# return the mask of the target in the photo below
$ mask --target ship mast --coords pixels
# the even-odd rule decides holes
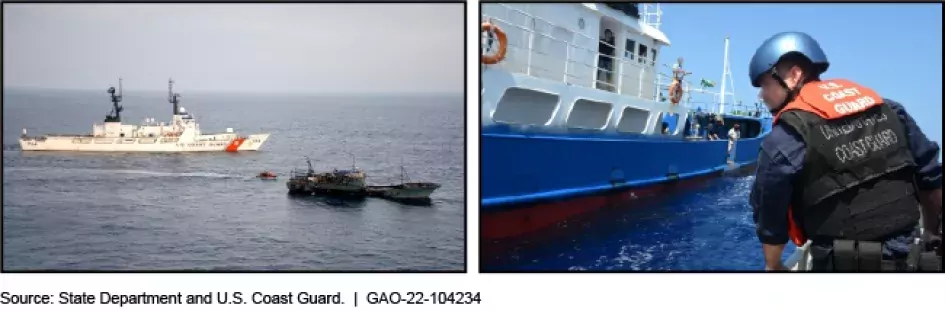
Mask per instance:
[[[305,156],[308,167],[308,173],[310,177],[314,172],[312,164],[309,158],[309,157]]]
[[[403,156],[401,156],[401,166],[400,164],[401,172],[401,184],[404,184],[406,179],[408,179],[406,175],[406,173],[403,162]]]
[[[179,115],[179,97],[181,97],[182,96],[178,93],[174,93],[173,90],[173,80],[169,77],[169,81],[168,98],[169,102],[173,104],[173,111],[172,115]]]
[[[724,108],[726,103],[725,96],[727,95],[731,95],[733,100],[732,105],[736,104],[737,102],[734,91],[734,81],[731,72],[730,64],[729,59],[729,44],[730,38],[726,36],[724,43],[723,68],[723,72],[721,82],[721,87],[719,107],[718,114],[725,114]],[[727,86],[733,89],[731,92],[727,92]],[[726,85],[728,81],[730,85]]]
[[[120,114],[123,109],[124,108],[118,104],[122,99],[122,80],[123,79],[119,78],[119,86],[118,95],[115,94],[115,89],[112,85],[107,91],[110,95],[113,106],[112,111],[106,115],[105,122],[121,122]]]
[[[356,158],[354,154],[350,152],[347,151],[346,143],[346,139],[342,141],[343,149],[343,153],[350,155],[352,159],[352,170],[357,170],[356,163]]]

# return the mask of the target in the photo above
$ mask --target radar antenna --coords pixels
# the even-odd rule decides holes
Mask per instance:
[[[122,80],[123,79],[119,78],[119,84],[118,95],[115,94],[116,90],[112,85],[107,91],[110,95],[113,106],[112,110],[107,114],[105,118],[105,122],[121,122],[120,114],[123,110],[123,107],[119,104],[122,99]]]
[[[173,90],[173,85],[174,81],[170,78],[169,77],[169,81],[168,98],[169,102],[173,104],[173,111],[172,115],[179,115],[180,113],[179,106],[180,100],[178,98],[182,96],[178,93],[174,93]]]

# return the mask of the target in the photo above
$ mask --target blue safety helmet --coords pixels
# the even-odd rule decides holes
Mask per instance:
[[[761,76],[770,70],[786,55],[793,53],[797,53],[804,56],[810,60],[815,66],[819,70],[818,74],[826,71],[829,66],[829,63],[825,54],[817,41],[805,33],[799,32],[785,32],[776,34],[762,43],[751,59],[749,67],[749,74],[753,87],[760,87]]]

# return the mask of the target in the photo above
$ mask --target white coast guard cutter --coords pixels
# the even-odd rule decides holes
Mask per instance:
[[[225,151],[230,152],[259,150],[270,134],[266,133],[243,136],[233,132],[233,128],[227,128],[225,133],[203,134],[193,115],[188,114],[184,108],[179,105],[180,94],[173,92],[173,80],[169,80],[168,99],[173,105],[172,121],[168,124],[148,118],[140,125],[122,124],[121,115],[123,107],[118,104],[122,100],[121,79],[119,79],[119,90],[116,96],[114,86],[108,89],[113,105],[112,111],[106,115],[103,124],[93,124],[92,134],[45,135],[37,137],[28,136],[25,128],[19,142],[23,151],[80,151],[103,152],[200,152]]]

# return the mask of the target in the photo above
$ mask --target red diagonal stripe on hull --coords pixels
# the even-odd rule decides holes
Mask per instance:
[[[230,152],[237,152],[238,149],[246,139],[245,137],[239,137],[235,139],[225,148],[225,151]]]

